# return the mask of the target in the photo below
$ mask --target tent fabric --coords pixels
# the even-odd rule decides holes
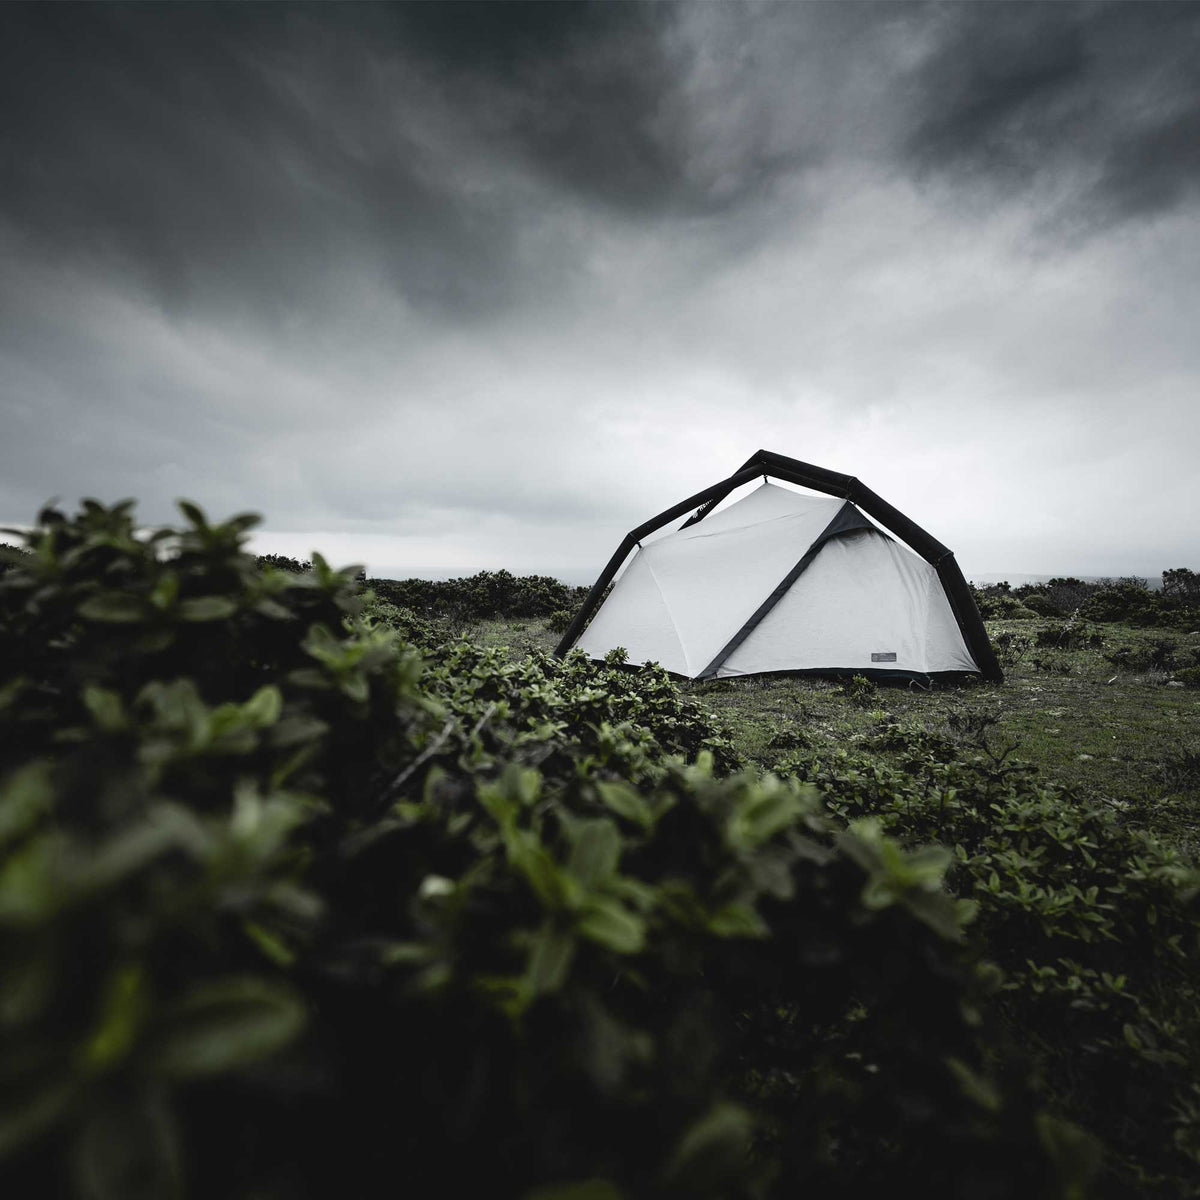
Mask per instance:
[[[884,670],[921,676],[950,671],[978,672],[934,567],[870,524],[853,506],[838,498],[798,493],[766,482],[739,502],[640,547],[575,645],[596,659],[620,645],[634,664],[656,662],[678,675],[727,677],[778,671]]]
[[[740,629],[701,673],[700,678],[715,677],[731,655],[752,635],[759,625],[791,588],[802,573],[809,568],[824,545],[832,539],[843,536],[853,531],[874,528],[851,503],[844,503],[824,530],[811,544],[806,552]]]

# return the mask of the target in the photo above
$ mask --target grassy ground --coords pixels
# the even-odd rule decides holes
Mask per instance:
[[[1099,646],[1068,650],[1034,646],[1037,634],[1052,622],[999,621],[988,623],[994,641],[1011,634],[1005,683],[924,689],[884,685],[853,697],[841,683],[805,678],[752,678],[687,685],[723,718],[744,757],[767,770],[795,745],[851,745],[863,741],[886,715],[941,733],[959,731],[965,723],[994,720],[987,730],[988,744],[997,749],[1013,746],[1013,755],[1037,766],[1040,776],[1125,812],[1130,820],[1167,835],[1194,854],[1200,851],[1200,690],[1171,685],[1172,672],[1160,669],[1121,669],[1105,656],[1127,646],[1144,660],[1154,647],[1173,642],[1176,666],[1194,666],[1200,653],[1200,633],[1139,629],[1118,625],[1094,626],[1103,641]],[[515,656],[553,648],[558,639],[539,619],[482,622],[463,629],[467,636],[486,645],[508,647]]]

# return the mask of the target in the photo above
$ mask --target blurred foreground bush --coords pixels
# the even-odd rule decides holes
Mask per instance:
[[[905,851],[870,821],[837,832],[810,785],[739,773],[722,731],[660,671],[541,659],[515,664],[463,641],[420,650],[420,613],[363,617],[353,569],[263,570],[243,547],[252,516],[214,525],[188,504],[182,529],[139,534],[130,505],[86,504],[74,518],[46,509],[0,584],[0,1193],[87,1199],[361,1197],[388,1186],[417,1195],[467,1195],[483,1178],[498,1197],[876,1195],[903,1176],[934,1196],[1077,1196],[1094,1154],[1074,1128],[1039,1111],[987,1018],[982,973],[964,955],[960,923],[970,912],[942,889],[948,851]]]

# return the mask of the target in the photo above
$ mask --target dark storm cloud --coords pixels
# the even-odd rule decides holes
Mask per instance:
[[[373,56],[363,38],[338,19],[314,24],[302,9],[48,5],[5,9],[0,82],[0,192],[3,215],[51,255],[79,255],[127,270],[170,306],[185,306],[208,293],[236,293],[236,303],[255,310],[292,303],[310,281],[368,244],[378,268],[417,305],[465,309],[502,300],[509,266],[503,260],[502,214],[463,210],[443,180],[431,175],[418,130],[393,120],[386,93],[372,74]]]
[[[679,145],[670,138],[671,130],[654,126],[667,94],[676,86],[677,65],[671,62],[661,37],[671,11],[663,5],[595,3],[575,4],[518,3],[511,5],[468,3],[406,5],[389,11],[398,40],[437,63],[476,122],[492,136],[499,136],[532,167],[576,191],[631,210],[652,209],[678,195],[683,176]]]
[[[918,168],[1009,190],[1044,180],[1065,180],[1068,206],[1088,221],[1104,224],[1164,211],[1195,197],[1200,179],[1200,6],[1193,3],[1132,3],[1069,4],[964,4],[918,12],[934,48],[920,61],[910,80],[917,96],[914,126],[904,147]]]
[[[957,470],[966,500],[953,511],[973,538],[1026,492],[1042,511],[1043,474],[1096,511],[1142,463],[1170,482],[1177,511],[1194,502],[1186,469],[1163,470],[1155,430],[1172,428],[1170,461],[1182,457],[1196,419],[1178,412],[1199,367],[1193,329],[1200,244],[1183,208],[1197,184],[1196,5],[729,3],[0,5],[0,519],[22,520],[51,494],[138,495],[147,519],[165,519],[173,496],[190,495],[218,513],[262,507],[277,530],[405,539],[432,564],[451,540],[464,567],[563,546],[584,562],[608,552],[608,539],[765,445],[863,475],[898,504],[923,486],[931,520],[943,512],[940,483]],[[1081,482],[1058,465],[1063,444],[1097,471]],[[1131,499],[1111,520],[1146,525]],[[1054,218],[1087,236],[1058,238]]]
[[[336,289],[313,296],[312,282],[362,264],[418,310],[469,318],[573,286],[576,228],[556,215],[599,208],[639,222],[722,215],[767,198],[781,181],[852,148],[936,178],[962,176],[1003,188],[1075,172],[1080,196],[1111,218],[1168,208],[1192,193],[1200,177],[1200,5],[877,5],[427,4],[407,5],[9,5],[0,10],[0,219],[51,256],[93,260],[100,269],[122,271],[166,306],[231,305],[259,320],[337,305]],[[729,247],[739,253],[766,231],[746,221]],[[848,77],[865,100],[841,104]]]
[[[646,5],[419,5],[407,6],[6,6],[0,17],[0,216],[49,254],[82,256],[127,273],[171,308],[228,300],[261,316],[294,305],[314,279],[363,260],[418,309],[468,315],[510,305],[534,277],[542,290],[568,283],[571,249],[542,230],[531,271],[522,235],[543,220],[544,185],[636,216],[728,204],[754,183],[754,171],[719,193],[689,170],[684,110],[668,101],[683,68],[661,37],[671,11]]]

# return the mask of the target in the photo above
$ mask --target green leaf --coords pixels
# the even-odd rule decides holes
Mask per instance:
[[[243,930],[269,960],[278,966],[285,967],[291,966],[295,962],[296,956],[280,935],[276,934],[257,922],[246,920],[243,924]]]
[[[964,1096],[983,1109],[992,1113],[999,1113],[1002,1107],[1002,1098],[994,1085],[971,1069],[967,1064],[957,1058],[946,1058],[946,1064],[958,1081]]]
[[[179,832],[175,822],[146,819],[111,836],[85,863],[72,879],[75,893],[80,896],[114,886],[161,856],[179,847],[180,843]]]
[[[262,515],[251,512],[237,514],[222,524],[222,528],[238,534],[242,533],[262,523]]]
[[[644,828],[649,828],[654,818],[649,805],[637,791],[625,784],[597,781],[595,785],[598,796],[605,805],[618,815]]]
[[[945,893],[933,893],[911,890],[902,894],[899,898],[901,904],[920,920],[940,936],[949,941],[961,941],[964,935],[960,924],[959,902]]]
[[[771,777],[767,777],[748,801],[742,804],[730,820],[729,835],[734,845],[757,846],[768,840],[778,832],[792,824],[804,809],[799,797]]]
[[[534,995],[558,991],[566,981],[575,952],[576,942],[573,933],[551,921],[546,921],[535,935],[529,960],[527,979]]]
[[[7,957],[4,970],[0,972],[0,1027],[17,1027],[33,1020],[40,1014],[55,991],[55,962],[53,951],[44,943],[30,948],[27,957],[18,957],[10,951]]]
[[[290,620],[296,615],[281,603],[269,598],[263,598],[253,604],[254,611],[270,620]]]
[[[1094,1178],[1104,1158],[1103,1148],[1094,1137],[1070,1122],[1043,1112],[1036,1115],[1035,1123],[1039,1140],[1057,1167],[1062,1195],[1074,1200],[1090,1193],[1089,1185]]]
[[[0,1107],[0,1161],[58,1123],[72,1107],[81,1090],[80,1084],[72,1079],[57,1079],[43,1084],[30,1094],[14,1098]]]
[[[436,900],[453,895],[457,886],[453,880],[439,875],[431,874],[424,877],[418,889],[418,895],[423,900]]]
[[[157,1040],[153,1060],[159,1071],[172,1076],[204,1076],[234,1070],[271,1056],[292,1042],[305,1026],[305,1010],[291,990],[258,978],[238,977],[203,983],[170,1010],[165,1028]]]
[[[121,593],[112,592],[98,594],[84,601],[77,610],[80,616],[87,620],[104,623],[138,623],[144,619],[148,611],[145,603],[141,598]]]
[[[272,684],[260,688],[241,708],[241,714],[257,728],[262,728],[273,725],[278,719],[282,710],[282,696],[278,687]]]
[[[164,611],[172,606],[177,598],[179,589],[179,577],[173,572],[165,572],[153,589],[150,596],[150,602],[157,610]]]
[[[531,832],[512,829],[506,832],[506,848],[509,861],[525,878],[543,905],[552,910],[571,906],[579,900],[581,886],[572,876],[562,869],[549,852]]]
[[[128,723],[120,695],[116,692],[89,684],[83,689],[82,700],[98,727],[106,732],[116,732],[126,728]]]
[[[77,1138],[73,1160],[78,1196],[93,1200],[175,1200],[183,1195],[179,1140],[173,1115],[163,1094],[149,1091],[125,1100],[107,1095],[91,1108]]]
[[[708,921],[708,929],[718,937],[766,938],[770,936],[770,929],[751,904],[732,902],[713,912]]]
[[[234,785],[234,804],[229,826],[230,835],[240,851],[239,858],[249,851],[258,861],[267,860],[281,848],[290,832],[305,820],[307,815],[304,805],[295,797],[286,793],[276,793],[266,798],[261,795],[255,781],[249,778],[240,778]]]
[[[204,513],[198,506],[189,501],[181,499],[176,502],[180,510],[193,526],[201,530],[205,530],[209,527]]]
[[[556,1183],[541,1186],[525,1193],[521,1200],[623,1200],[623,1193],[610,1181],[598,1178],[584,1180]]]
[[[233,599],[223,596],[206,596],[186,599],[179,604],[179,614],[182,620],[194,622],[203,622],[227,619],[237,611],[237,604]]]
[[[269,744],[277,749],[312,742],[329,731],[328,723],[315,717],[303,715],[287,716],[276,723],[267,736]]]
[[[682,1190],[710,1194],[718,1191],[722,1182],[733,1178],[744,1172],[753,1130],[753,1122],[749,1112],[737,1105],[721,1101],[684,1134],[671,1157],[665,1172],[667,1179]]]
[[[40,759],[22,767],[6,778],[0,786],[0,847],[28,832],[41,816],[50,812],[53,805],[54,793],[51,781],[51,764]]]
[[[0,926],[31,926],[43,922],[58,909],[63,900],[59,866],[63,854],[65,838],[60,834],[41,834],[16,850],[7,852],[0,866]]]
[[[439,956],[436,947],[424,943],[412,942],[397,942],[385,944],[379,951],[379,962],[386,966],[400,966],[423,965],[435,960]]]
[[[618,953],[633,954],[640,952],[645,945],[645,921],[627,910],[616,901],[607,897],[597,896],[588,899],[581,910],[577,923],[577,929],[580,934]]]
[[[594,888],[615,875],[621,852],[622,840],[615,823],[605,817],[600,819],[573,821],[568,826],[568,833],[574,843],[568,860],[568,870],[588,889]]]
[[[106,979],[97,1025],[80,1050],[80,1063],[87,1071],[100,1072],[110,1069],[126,1057],[133,1046],[148,1010],[148,1002],[144,968],[139,964],[127,964],[114,969]]]

